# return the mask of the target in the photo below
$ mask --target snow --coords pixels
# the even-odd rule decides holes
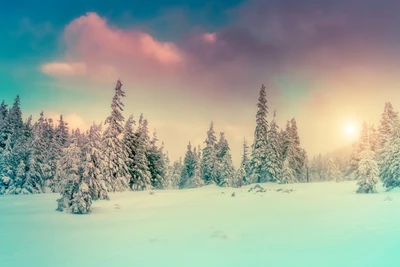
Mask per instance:
[[[400,190],[385,191],[379,183],[378,194],[356,194],[356,181],[338,183],[332,182],[304,184],[260,184],[268,191],[264,193],[247,192],[253,185],[240,188],[219,188],[214,185],[193,189],[155,191],[154,195],[145,192],[110,193],[111,201],[94,201],[91,215],[74,215],[55,211],[58,194],[27,195],[19,196],[0,196],[0,266],[15,267],[24,266],[59,267],[82,266],[89,267],[116,266],[210,267],[217,266],[250,266],[254,267],[277,266],[398,266],[398,245],[400,238]],[[295,190],[291,193],[276,192],[278,188]],[[236,191],[236,198],[230,195]]]

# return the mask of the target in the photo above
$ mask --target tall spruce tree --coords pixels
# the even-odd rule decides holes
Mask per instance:
[[[249,184],[250,182],[248,181],[250,174],[250,161],[248,153],[248,149],[249,149],[246,139],[244,139],[243,144],[243,151],[242,158],[241,162],[240,169],[243,169],[238,177],[241,177],[240,184],[240,185],[245,184]]]
[[[104,156],[101,152],[102,146],[101,125],[93,124],[90,128],[88,132],[88,141],[83,148],[83,160],[82,158],[83,177],[82,178],[88,188],[89,195],[93,201],[98,200],[109,200],[104,174],[105,163]]]
[[[165,178],[166,171],[166,167],[164,159],[163,147],[157,147],[157,143],[158,139],[157,136],[156,131],[154,131],[152,140],[150,141],[150,145],[148,150],[147,153],[146,153],[149,165],[149,169],[151,176],[151,184],[153,188],[162,189],[163,187],[163,181]]]
[[[250,177],[250,181],[253,182],[258,183],[267,181],[267,151],[268,143],[267,139],[268,129],[267,115],[268,111],[266,95],[266,89],[264,85],[262,85],[257,105],[258,109],[256,116],[256,126],[254,134],[254,141],[252,147],[252,151],[250,165],[251,173]]]
[[[359,165],[357,170],[358,186],[357,193],[377,193],[376,186],[379,180],[379,171],[377,163],[375,160],[375,156],[373,151],[367,146],[360,154],[360,158]]]
[[[382,149],[385,147],[385,143],[389,140],[392,133],[394,129],[398,124],[399,119],[398,112],[395,112],[391,103],[387,102],[386,104],[385,102],[384,110],[381,116],[380,122],[378,130],[379,132],[379,148]]]
[[[218,186],[232,186],[234,178],[235,171],[233,165],[230,149],[228,142],[225,137],[225,133],[220,133],[220,138],[218,143],[217,144],[217,150],[216,152],[217,162],[216,166],[217,170],[217,179],[216,181]]]
[[[399,165],[400,159],[400,128],[397,122],[391,131],[390,136],[386,141],[383,149],[381,154],[382,158],[380,164],[380,179],[382,180],[384,187],[390,190],[396,187],[400,187],[400,163]]]
[[[190,180],[194,177],[196,169],[198,164],[196,160],[196,153],[192,150],[192,146],[190,142],[189,143],[187,147],[187,151],[185,155],[183,165],[183,169],[181,174],[181,178],[179,184],[179,188],[183,188],[187,187]]]
[[[217,166],[216,168],[217,160],[216,152],[217,143],[217,139],[215,135],[214,126],[212,121],[208,132],[207,133],[207,137],[205,141],[206,146],[203,149],[201,165],[201,169],[202,177],[206,184],[215,183],[217,183]]]
[[[152,189],[151,181],[152,177],[149,168],[149,164],[147,156],[148,151],[149,147],[149,138],[147,120],[143,119],[143,114],[141,114],[138,127],[136,132],[135,145],[134,144],[135,152],[132,170],[132,177],[130,181],[130,187],[134,190],[148,190]]]
[[[65,152],[61,162],[63,172],[62,176],[61,197],[57,201],[58,205],[56,211],[66,211],[71,213],[84,214],[90,212],[91,202],[90,194],[88,192],[88,188],[86,184],[83,180],[82,155],[82,151],[78,144],[75,138],[74,139],[69,147],[65,149]]]
[[[278,130],[279,128],[276,122],[276,111],[274,111],[273,119],[271,122],[268,137],[267,155],[268,179],[270,181],[279,181],[281,178],[281,174],[282,170],[283,162],[281,161],[282,157],[281,145]]]
[[[112,101],[111,108],[111,115],[106,120],[104,125],[108,125],[103,136],[103,152],[106,162],[105,172],[106,180],[112,182],[106,186],[108,186],[108,190],[113,192],[117,191],[121,192],[129,188],[128,178],[129,174],[128,168],[126,164],[127,157],[126,152],[123,148],[121,136],[123,129],[124,118],[122,114],[124,104],[121,102],[121,98],[125,97],[125,93],[122,89],[122,83],[118,79],[115,89],[115,94]]]

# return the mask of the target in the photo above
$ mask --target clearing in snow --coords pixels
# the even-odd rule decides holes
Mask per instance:
[[[81,266],[90,267],[149,266],[178,267],[249,266],[253,267],[280,266],[363,266],[398,266],[398,246],[400,242],[400,194],[397,190],[386,192],[378,186],[379,194],[356,194],[356,181],[337,183],[321,183],[281,185],[277,184],[261,184],[264,190],[258,188],[248,192],[253,185],[240,188],[221,188],[214,186],[192,189],[156,191],[153,195],[148,192],[127,192],[110,194],[111,201],[95,201],[91,215],[73,215],[55,211],[58,194],[15,196],[0,196],[0,265],[6,267],[64,267]]]

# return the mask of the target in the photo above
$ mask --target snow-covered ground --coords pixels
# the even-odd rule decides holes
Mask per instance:
[[[57,194],[20,196],[0,196],[0,266],[7,267],[21,266],[32,267],[76,267],[163,266],[186,267],[241,266],[245,267],[306,266],[353,266],[399,266],[398,253],[400,242],[400,191],[385,192],[380,188],[380,193],[371,195],[357,195],[355,182],[319,183],[289,185],[261,184],[268,191],[264,193],[247,193],[248,187],[237,189],[209,186],[197,189],[156,191],[154,195],[144,192],[131,192],[111,194],[112,200],[95,202],[90,215],[72,215],[55,211]],[[277,188],[292,188],[296,190],[291,193],[276,192]],[[236,191],[236,198],[230,195]]]

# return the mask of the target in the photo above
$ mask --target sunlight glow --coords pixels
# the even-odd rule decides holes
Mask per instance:
[[[354,136],[356,133],[356,129],[355,125],[351,124],[347,124],[345,127],[345,133],[350,136]]]

